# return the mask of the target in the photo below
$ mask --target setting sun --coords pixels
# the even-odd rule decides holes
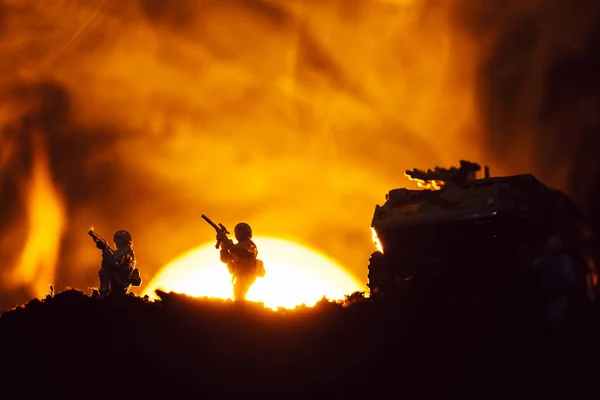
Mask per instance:
[[[265,278],[259,278],[249,291],[247,298],[252,301],[262,302],[268,307],[275,308],[279,307],[292,308],[300,304],[313,305],[324,296],[332,300],[343,299],[345,295],[363,289],[363,285],[359,282],[339,264],[311,249],[289,241],[264,237],[253,238],[259,249],[259,258],[264,261],[267,272]],[[231,278],[225,265],[220,263],[219,252],[212,242],[190,251],[165,266],[152,280],[145,289],[143,294],[156,299],[155,289],[182,293],[194,296],[201,296],[228,299],[232,298]]]

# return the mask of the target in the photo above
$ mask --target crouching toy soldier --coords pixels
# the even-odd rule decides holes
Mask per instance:
[[[124,230],[119,230],[114,234],[113,240],[117,249],[113,249],[109,246],[108,242],[95,233],[92,226],[88,232],[92,237],[96,243],[96,247],[102,250],[102,259],[101,268],[99,272],[100,284],[100,297],[103,298],[110,294],[119,295],[125,295],[132,286],[141,286],[141,278],[136,267],[136,261],[134,252],[132,248],[132,238],[130,233]]]

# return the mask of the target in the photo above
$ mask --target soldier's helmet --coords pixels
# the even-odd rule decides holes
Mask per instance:
[[[130,233],[128,231],[124,230],[119,230],[114,234],[113,239],[114,243],[119,247],[126,246],[131,246],[132,244],[132,237]]]
[[[242,222],[238,224],[234,227],[234,232],[236,239],[240,240],[242,238],[252,238],[252,228],[246,223]]]

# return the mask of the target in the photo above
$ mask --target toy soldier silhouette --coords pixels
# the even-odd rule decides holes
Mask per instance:
[[[247,293],[258,277],[264,277],[266,272],[263,261],[257,258],[258,254],[258,250],[256,245],[252,240],[252,228],[246,223],[242,222],[236,225],[234,229],[234,233],[237,243],[228,237],[229,231],[221,224],[217,225],[204,215],[201,216],[217,231],[216,239],[217,241],[216,247],[221,248],[220,255],[221,262],[227,265],[228,270],[232,277],[234,300],[245,300]]]
[[[132,286],[141,286],[141,278],[136,267],[136,260],[134,252],[132,248],[132,236],[128,231],[120,230],[114,234],[113,240],[117,249],[113,249],[109,246],[108,242],[95,233],[94,227],[90,227],[89,234],[94,240],[97,248],[102,249],[102,261],[99,276],[100,282],[99,297],[104,298],[110,294],[117,295],[125,295]]]

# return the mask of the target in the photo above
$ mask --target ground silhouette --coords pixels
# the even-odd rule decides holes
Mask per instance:
[[[2,391],[8,393],[14,386],[22,398],[38,398],[51,395],[61,398],[143,398],[234,397],[291,398],[376,398],[381,396],[399,398],[496,398],[556,395],[562,391],[575,398],[596,393],[597,362],[598,310],[590,306],[573,319],[569,328],[559,333],[547,330],[515,303],[510,307],[444,307],[432,308],[420,303],[402,301],[374,302],[353,295],[354,301],[343,304],[323,300],[314,307],[274,312],[259,304],[192,298],[183,295],[159,292],[160,302],[129,296],[118,299],[96,299],[76,290],[67,290],[7,311],[0,318]]]

